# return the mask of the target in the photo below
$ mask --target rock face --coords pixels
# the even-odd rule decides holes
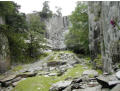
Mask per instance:
[[[91,58],[94,63],[94,59],[99,55],[97,54],[101,53],[104,66],[103,67],[104,71],[109,73],[113,71],[112,69],[112,65],[118,62],[119,62],[120,58],[120,32],[119,28],[120,24],[120,2],[89,2],[88,4],[89,8],[88,12],[89,16],[89,34],[90,46],[89,44],[91,54]]]
[[[66,47],[65,43],[64,45],[65,34],[69,31],[68,28],[71,24],[70,25],[69,18],[66,16],[62,17],[62,16],[53,15],[52,18],[51,18],[48,20],[46,20],[46,25],[47,35],[47,39],[49,39],[49,42],[52,47],[52,49],[65,49]]]
[[[10,60],[9,49],[8,40],[5,34],[1,32],[0,33],[0,73],[2,73],[6,71],[10,66]],[[1,16],[0,19],[0,24],[5,24],[4,20]]]

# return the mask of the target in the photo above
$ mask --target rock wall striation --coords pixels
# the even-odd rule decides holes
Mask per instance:
[[[70,25],[69,18],[66,16],[62,17],[62,16],[53,15],[50,19],[45,21],[46,25],[47,34],[47,38],[49,41],[50,46],[51,44],[52,49],[65,49],[66,47],[65,43],[64,45],[65,34],[68,33],[69,29],[68,29],[71,24]]]
[[[105,1],[101,2],[88,2],[89,10],[88,9],[89,19],[89,39],[90,43],[89,45],[91,56],[92,61],[94,62],[95,58],[97,58],[98,55],[101,54],[103,65],[103,70],[108,73],[113,72],[113,66],[118,63],[120,62],[120,2],[114,2],[110,1],[108,2]]]
[[[10,59],[9,46],[8,39],[5,34],[1,32],[1,29],[0,31],[0,73],[2,73],[6,71],[7,71],[10,66]],[[5,24],[5,22],[4,18],[0,17],[0,24]]]

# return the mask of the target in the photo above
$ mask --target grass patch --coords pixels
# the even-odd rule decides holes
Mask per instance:
[[[11,70],[14,71],[18,71],[24,68],[20,65],[15,67]]]
[[[100,74],[103,74],[103,71],[99,69],[95,70]]]
[[[20,82],[12,91],[49,91],[49,89],[52,83],[55,83],[57,81],[56,78],[57,77],[47,77],[41,76],[37,76],[35,77],[27,78],[27,79]]]
[[[68,70],[64,75],[59,78],[61,79],[62,77],[63,80],[67,78],[68,77],[78,77],[82,75],[80,74],[84,73],[82,72],[86,70],[82,68],[85,67],[79,64],[78,64],[73,68],[68,69]]]

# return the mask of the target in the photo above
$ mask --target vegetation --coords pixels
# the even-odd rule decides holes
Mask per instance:
[[[2,15],[0,15],[5,17],[6,24],[4,25],[0,25],[1,31],[2,29],[1,33],[2,31],[8,38],[11,56],[12,60],[16,61],[16,63],[19,59],[19,61],[23,59],[25,54],[24,54],[25,52],[26,46],[27,48],[26,44],[25,44],[23,39],[25,38],[26,34],[24,30],[27,29],[26,21],[25,18],[25,14],[21,13],[18,12],[19,7],[16,3],[9,1],[5,2],[0,2],[0,4],[3,6],[1,7],[0,8]]]
[[[57,76],[48,77],[42,76],[38,76],[30,78],[27,78],[27,79],[20,82],[13,90],[14,91],[49,91],[49,89],[53,83],[55,83],[59,81],[64,80],[67,78],[72,77],[72,78],[80,76],[84,70],[82,65],[76,65],[76,67],[69,69],[68,70],[65,74],[59,77]]]
[[[75,10],[70,17],[70,20],[72,24],[72,27],[71,27],[69,32],[66,36],[66,40],[65,42],[68,48],[74,51],[75,52],[84,54],[88,54],[88,18],[87,9],[87,5],[83,3],[78,2],[77,4],[77,8],[76,6]]]
[[[25,15],[24,13],[21,13],[17,10],[21,7],[20,6],[13,2],[9,1],[5,2],[0,2],[0,10],[1,14],[0,16],[4,16],[6,24],[0,25],[0,33],[4,33],[7,36],[9,44],[10,51],[10,55],[12,60],[12,62],[19,63],[27,63],[32,62],[38,58],[43,58],[49,55],[48,53],[43,53],[44,48],[46,47],[45,42],[46,42],[45,37],[46,30],[45,32],[46,27],[44,23],[44,19],[48,19],[52,16],[52,12],[49,8],[48,1],[43,2],[43,7],[42,11],[29,14]],[[60,51],[62,52],[55,51],[53,55],[46,61],[43,62],[59,61],[62,60],[61,55],[63,53],[71,53],[74,55],[73,51],[77,53],[81,53],[82,55],[77,54],[80,56],[87,55],[89,51],[88,50],[88,23],[87,4],[78,2],[75,10],[70,17],[70,20],[72,24],[72,28],[71,26],[69,32],[66,36],[66,40],[65,42],[69,51]],[[82,65],[78,64],[76,65],[72,68],[67,69],[67,71],[61,76],[48,76],[48,77],[41,75],[43,76],[37,76],[24,79],[26,80],[21,80],[18,84],[12,91],[48,91],[51,85],[59,81],[64,80],[69,78],[80,77],[83,72],[84,71],[92,68],[90,63],[89,62],[90,58],[86,58],[86,62],[83,62],[88,65]],[[10,71],[12,72],[21,71],[24,67],[23,65],[20,65],[15,67]],[[100,60],[101,60],[101,56],[98,56],[98,57],[95,61],[97,65],[101,67],[102,64]],[[57,10],[57,14],[58,16],[62,16],[61,9],[62,8],[58,8]],[[58,70],[53,70],[54,73],[60,73],[56,71]],[[46,72],[44,71],[40,71],[37,73]],[[89,77],[93,77],[93,75],[89,75]],[[100,70],[97,71],[101,72]],[[2,76],[1,74],[0,79]],[[86,68],[84,67],[87,66]]]
[[[44,23],[40,21],[40,15],[37,13],[33,14],[30,15],[29,22],[25,20],[28,19],[24,13],[21,13],[17,10],[21,7],[15,3],[11,1],[2,1],[4,2],[0,2],[0,6],[1,16],[5,18],[5,20],[6,24],[1,24],[0,27],[0,32],[4,33],[7,37],[9,42],[10,53],[12,61],[13,62],[28,62],[36,60],[36,58],[40,55],[42,55],[41,51],[43,47],[43,45],[41,44],[45,43],[44,37],[45,33],[45,27]]]
[[[0,6],[0,15],[4,15],[11,14],[15,12],[19,12],[18,11],[19,6],[13,2],[9,1],[5,2],[7,1],[1,1],[0,4],[1,8]]]
[[[32,13],[34,14],[29,14],[28,17],[29,18],[28,23],[28,42],[29,40],[28,45],[29,49],[28,52],[29,56],[34,57],[38,56],[40,53],[37,52],[41,52],[41,50],[46,46],[42,44],[45,43],[44,37],[45,39],[45,33],[44,35],[45,31],[45,24],[44,26],[43,22],[40,21],[40,16],[36,13]]]
[[[49,7],[49,1],[45,1],[43,4],[43,8],[41,12],[40,11],[40,16],[42,19],[46,19],[52,17],[52,12]]]

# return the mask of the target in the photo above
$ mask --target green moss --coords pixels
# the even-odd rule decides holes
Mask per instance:
[[[66,79],[68,77],[76,77],[81,76],[82,73],[85,69],[82,68],[85,67],[79,64],[77,64],[74,68],[68,69],[68,70],[64,75],[59,78],[62,79]]]
[[[22,69],[23,67],[20,65],[15,67],[11,70],[14,71],[18,71]]]
[[[48,56],[50,53],[44,53],[40,55],[39,54],[39,59],[42,59]]]
[[[103,71],[99,69],[95,70],[100,74],[103,74]]]
[[[91,74],[87,77],[92,78],[95,76],[92,74]]]
[[[99,20],[99,17],[97,16],[95,16],[94,20],[95,22]]]
[[[79,64],[77,65],[73,68],[67,70],[67,72],[63,75],[59,77],[55,76],[49,77],[39,76],[28,78],[27,79],[20,82],[12,91],[49,91],[49,87],[50,88],[52,84],[65,79],[69,77],[77,77],[81,76],[81,75],[85,69],[83,69],[83,66]]]
[[[2,74],[0,74],[0,79],[4,78],[4,75]]]
[[[97,55],[99,56],[93,61],[96,63],[96,66],[101,67],[102,67],[103,63],[102,65],[101,55]]]
[[[53,83],[57,82],[56,77],[47,77],[41,76],[37,76],[35,77],[27,78],[27,79],[20,82],[12,91],[48,91],[52,83]]]

